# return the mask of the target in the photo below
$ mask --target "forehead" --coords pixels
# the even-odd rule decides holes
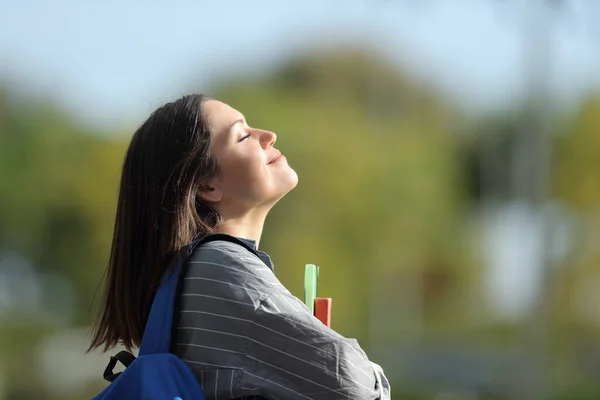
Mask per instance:
[[[209,100],[202,104],[210,127],[212,131],[213,135],[217,136],[227,134],[234,122],[242,117],[241,113],[228,105],[216,100]]]

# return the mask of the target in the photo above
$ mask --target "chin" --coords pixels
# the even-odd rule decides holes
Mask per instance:
[[[271,206],[276,204],[280,200],[288,193],[296,187],[298,183],[298,177],[294,170],[290,169],[291,173],[287,176],[285,180],[280,181],[277,189],[277,193],[273,196],[271,201],[268,202]]]
[[[286,193],[292,190],[297,186],[299,178],[296,172],[290,168],[290,172],[288,185],[288,189],[286,192]]]

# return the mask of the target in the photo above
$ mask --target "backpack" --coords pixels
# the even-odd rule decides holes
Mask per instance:
[[[112,383],[92,400],[120,400],[124,399],[165,400],[205,400],[200,384],[187,364],[170,352],[171,331],[173,318],[173,312],[181,268],[195,247],[206,242],[217,240],[225,240],[239,244],[251,250],[248,246],[231,236],[220,234],[213,234],[191,244],[185,249],[174,256],[171,266],[165,273],[155,295],[143,336],[138,357],[126,351],[122,351],[111,357],[104,373],[104,379]],[[112,373],[117,363],[121,362],[126,368],[122,373]]]

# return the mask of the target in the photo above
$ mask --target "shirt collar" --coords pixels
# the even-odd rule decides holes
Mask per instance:
[[[257,249],[256,246],[256,241],[249,239],[238,237],[236,238],[238,239],[246,244],[254,250],[262,261],[272,270],[274,270],[274,266],[269,255],[262,251]]]

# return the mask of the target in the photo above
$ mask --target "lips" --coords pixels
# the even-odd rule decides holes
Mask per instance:
[[[282,157],[282,156],[281,152],[277,151],[276,151],[270,159],[267,164],[271,164],[271,163],[275,162]]]

